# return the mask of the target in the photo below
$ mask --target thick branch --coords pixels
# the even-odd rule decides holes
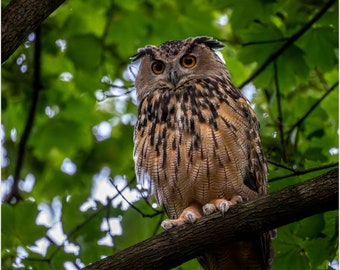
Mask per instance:
[[[1,61],[2,63],[7,60],[31,32],[34,32],[39,25],[55,10],[66,0],[46,0],[42,1],[30,0],[13,0],[2,10],[1,29]]]
[[[309,216],[328,211],[338,209],[338,168],[325,174],[300,184],[291,186],[279,191],[261,198],[255,201],[233,206],[223,218],[217,213],[211,216],[203,218],[193,225],[184,225],[158,235],[92,264],[83,269],[89,270],[98,269],[102,270],[115,269],[168,269],[196,257],[205,251],[229,241],[240,239],[244,239],[254,234],[263,232],[300,220]]]

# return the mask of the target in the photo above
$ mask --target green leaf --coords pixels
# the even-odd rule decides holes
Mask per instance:
[[[296,233],[303,239],[308,238],[308,239],[318,237],[322,231],[325,225],[324,218],[322,214],[318,214],[320,215],[315,215],[311,217],[307,218],[304,219],[299,222],[299,227]]]
[[[123,234],[120,236],[116,236],[114,242],[115,247],[119,250],[121,250],[133,245],[146,239],[151,237],[157,228],[159,228],[159,221],[162,216],[160,215],[153,218],[142,217],[135,209],[129,208],[122,216],[122,220]],[[135,203],[133,205],[143,212],[150,213],[150,207],[146,203],[142,200]],[[138,228],[138,230],[135,229]]]
[[[67,40],[68,46],[66,51],[66,55],[73,61],[76,68],[79,69],[83,69],[89,71],[98,68],[100,61],[101,53],[100,46],[101,48],[99,39],[94,36],[90,34],[82,35],[73,36]]]
[[[81,149],[85,149],[90,145],[92,141],[92,137],[90,131],[81,123],[74,121],[63,119],[57,117],[50,120],[44,125],[43,125],[36,131],[35,136],[31,139],[30,144],[35,147],[34,150],[35,154],[38,158],[42,160],[46,159],[49,155],[53,149],[57,149],[63,153],[64,153],[65,157],[74,155],[77,150]]]
[[[334,28],[327,26],[328,27],[313,28],[306,33],[302,38],[299,43],[301,47],[305,52],[305,57],[307,62],[312,69],[316,67],[320,69],[324,72],[331,70],[338,61],[336,56],[337,44],[337,34]],[[313,44],[317,44],[317,46],[310,46]],[[323,55],[320,58],[320,52]]]
[[[246,27],[242,29],[239,33],[243,41],[243,43],[247,44],[248,43],[252,43],[244,46],[251,47],[258,43],[258,45],[269,43],[270,44],[277,44],[282,46],[283,44],[282,37],[283,39],[282,31],[281,33],[280,29],[273,24],[269,23],[254,22],[249,26],[251,27]],[[256,54],[252,56],[256,57]],[[254,45],[250,45],[253,44],[254,42]]]
[[[62,221],[64,230],[66,234],[70,232],[80,224],[83,223],[86,218],[86,214],[80,211],[80,208],[83,203],[87,200],[89,194],[87,193],[80,193],[78,194],[69,196],[67,202],[63,202]]]
[[[309,69],[304,59],[304,52],[295,45],[291,45],[278,59],[277,63],[278,69],[279,83],[281,87],[281,91],[286,91],[290,89],[294,85],[298,82],[297,79],[301,80],[305,80],[309,74]]]
[[[230,22],[235,28],[239,27],[240,28],[247,28],[249,25],[249,23],[255,20],[261,20],[265,19],[267,14],[266,9],[265,11],[266,7],[262,1],[258,0],[252,1],[243,0],[239,1],[230,1],[233,5],[233,12],[231,17]],[[256,10],[256,12],[253,11]]]
[[[64,265],[66,261],[70,261],[72,262],[76,260],[76,256],[73,254],[64,252],[60,252],[56,254],[51,261],[51,263],[55,269],[65,269],[65,265]]]
[[[2,229],[1,233],[2,237],[2,247],[5,248],[10,249],[14,246],[24,246],[33,245],[35,241],[39,239],[44,236],[47,230],[45,227],[39,226],[35,223],[38,213],[37,203],[30,201],[23,201],[14,206],[6,204],[3,204],[1,209]]]
[[[200,269],[201,266],[200,265],[196,259],[192,259],[194,260],[191,260],[173,269],[180,270],[185,270]]]
[[[300,251],[296,249],[297,250],[292,250],[284,254],[275,256],[275,258],[273,262],[273,269],[276,270],[286,270],[288,265],[289,266],[294,266],[294,268],[299,269],[311,269],[309,265],[308,259],[305,253]]]
[[[136,50],[136,38],[144,38],[147,34],[146,29],[149,18],[146,13],[140,10],[133,13],[128,13],[120,12],[122,13],[117,12],[112,16],[110,26],[106,40],[107,44],[113,47],[114,46],[119,54],[125,57],[127,63],[129,58]],[[140,31],[134,31],[134,29],[140,29]],[[137,34],[137,36],[134,35]]]

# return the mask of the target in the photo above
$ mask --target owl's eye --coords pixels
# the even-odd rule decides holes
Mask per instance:
[[[185,68],[191,68],[195,66],[196,62],[196,58],[194,56],[190,55],[186,55],[182,57],[181,61],[181,65]]]
[[[153,63],[151,67],[154,74],[158,75],[163,73],[165,68],[165,67],[164,63],[160,61],[157,61]]]

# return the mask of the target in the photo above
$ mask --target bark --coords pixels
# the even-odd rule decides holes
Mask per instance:
[[[217,213],[201,219],[196,223],[181,226],[160,234],[137,244],[115,254],[107,257],[84,268],[88,270],[98,269],[102,270],[115,269],[167,269],[172,268],[200,255],[205,251],[229,241],[248,238],[255,233],[260,233],[300,220],[309,216],[328,211],[338,209],[338,168],[313,179],[297,185],[293,185],[254,201],[237,205],[231,208],[224,217]]]
[[[2,10],[1,29],[1,62],[4,63],[24,41],[30,33],[34,32],[39,25],[55,10],[62,4],[65,0],[17,0],[13,0]]]

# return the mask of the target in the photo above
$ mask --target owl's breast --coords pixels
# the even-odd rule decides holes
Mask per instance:
[[[191,201],[196,201],[205,205],[209,200],[219,197],[231,197],[238,191],[243,189],[243,181],[249,161],[250,146],[246,143],[250,124],[236,106],[236,98],[242,97],[227,95],[220,83],[210,80],[205,80],[188,83],[175,91],[164,91],[147,96],[140,104],[138,121],[136,125],[134,138],[135,144],[134,154],[137,174],[140,182],[151,180],[159,203],[166,205],[174,201],[184,204],[173,208],[181,208]]]

